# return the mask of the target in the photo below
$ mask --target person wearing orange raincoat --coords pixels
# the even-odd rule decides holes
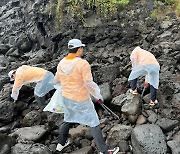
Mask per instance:
[[[10,76],[10,81],[14,81],[14,83],[11,95],[15,102],[17,100],[19,95],[19,91],[23,85],[34,82],[37,83],[35,87],[34,94],[37,102],[41,111],[45,106],[45,95],[54,88],[55,82],[53,73],[50,72],[44,69],[37,67],[30,66],[26,65],[23,65],[16,70],[11,70],[8,74],[9,78]]]
[[[73,123],[77,123],[89,126],[93,137],[95,141],[98,148],[102,153],[109,154],[110,152],[115,154],[119,151],[118,147],[109,151],[105,142],[101,131],[99,127],[100,122],[92,101],[90,95],[91,95],[97,100],[103,100],[102,96],[101,96],[99,87],[93,80],[91,72],[90,64],[85,60],[80,57],[83,55],[83,48],[85,45],[78,39],[71,39],[68,43],[69,54],[59,62],[56,73],[55,78],[56,83],[61,85],[62,89],[62,94],[64,106],[64,121],[61,125],[59,135],[58,144],[56,148],[57,151],[62,151],[64,147],[66,147],[69,143],[68,138],[69,130]]]
[[[149,105],[152,106],[153,106],[158,103],[157,98],[157,91],[159,84],[159,74],[160,66],[154,55],[148,51],[145,50],[140,48],[141,47],[136,47],[132,52],[130,56],[130,57],[132,64],[132,70],[128,79],[129,82],[130,80],[130,85],[133,92],[133,94],[137,94],[137,78],[141,76],[145,76],[145,85],[150,84],[150,92],[151,96],[150,97],[150,101]]]

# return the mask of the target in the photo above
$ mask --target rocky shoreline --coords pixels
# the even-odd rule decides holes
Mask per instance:
[[[67,18],[60,29],[54,29],[54,19],[49,17],[44,11],[49,2],[48,0],[28,1],[13,0],[5,4],[0,7],[0,101],[0,154],[53,154],[57,145],[58,131],[58,127],[63,119],[63,114],[58,114],[47,112],[40,113],[35,109],[37,104],[34,99],[33,94],[33,85],[22,86],[18,101],[14,104],[10,98],[12,86],[9,82],[7,74],[11,69],[15,69],[24,64],[41,67],[55,73],[57,65],[62,58],[67,54],[67,43],[70,38],[80,38],[86,45],[84,57],[90,62],[94,79],[100,87],[106,105],[118,115],[120,119],[108,114],[102,107],[95,103],[95,106],[101,122],[100,126],[107,143],[110,147],[119,146],[120,150],[119,154],[176,154],[180,153],[180,55],[180,18],[176,17],[174,13],[169,13],[160,20],[150,17],[155,5],[154,0],[136,1],[126,9],[119,13],[117,18],[107,22],[103,22],[100,18],[89,15],[86,20],[88,27],[83,27],[79,21]],[[153,53],[159,62],[161,67],[160,74],[160,84],[158,92],[159,105],[155,109],[151,109],[146,105],[149,101],[149,89],[146,90],[142,99],[140,95],[134,96],[127,90],[130,88],[127,79],[131,70],[129,54],[137,45]],[[64,149],[63,153],[82,154],[97,154],[97,149],[93,139],[89,131],[88,127],[76,124],[70,131],[71,145]],[[141,93],[143,88],[143,77],[138,80],[139,88],[139,93]],[[52,95],[53,91],[47,97],[48,101]]]

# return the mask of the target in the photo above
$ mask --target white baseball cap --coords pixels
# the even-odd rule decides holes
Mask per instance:
[[[68,43],[68,48],[71,49],[81,47],[85,47],[85,44],[82,44],[81,40],[77,39],[71,39]]]
[[[15,70],[11,70],[8,74],[8,75],[10,79],[10,81],[14,81],[14,78],[12,78],[12,74],[17,71]]]

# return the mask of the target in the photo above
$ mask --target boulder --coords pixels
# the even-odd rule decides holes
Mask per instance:
[[[132,130],[131,137],[132,146],[133,150],[133,154],[165,154],[167,150],[166,142],[165,141],[165,137],[162,131],[158,125],[150,124],[146,124],[137,126]]]

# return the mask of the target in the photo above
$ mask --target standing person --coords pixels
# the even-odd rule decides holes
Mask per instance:
[[[132,71],[128,79],[130,82],[130,84],[132,91],[133,94],[138,94],[137,89],[137,78],[140,76],[146,76],[144,86],[147,86],[149,83],[150,85],[150,92],[151,96],[150,97],[150,101],[149,105],[152,106],[153,106],[158,103],[157,98],[157,91],[159,84],[159,74],[160,66],[155,57],[153,54],[147,51],[140,48],[141,47],[136,47],[132,52],[130,56],[130,57],[132,64]]]
[[[44,69],[38,67],[34,67],[26,65],[22,65],[22,66],[17,69],[18,70],[13,70],[8,73],[9,78],[10,76],[10,81],[14,81],[14,83],[12,91],[11,96],[14,100],[15,101],[18,99],[19,91],[23,85],[34,82],[37,83],[34,91],[35,98],[39,106],[39,111],[42,111],[45,106],[45,96],[50,90],[54,89],[55,82],[54,81],[54,75],[50,72]]]
[[[69,144],[68,137],[70,127],[75,123],[83,124],[89,126],[92,135],[95,140],[97,146],[101,153],[108,154],[116,154],[119,150],[119,146],[109,151],[105,142],[101,131],[99,127],[100,122],[97,114],[95,110],[94,105],[91,99],[90,94],[98,100],[103,100],[102,96],[101,96],[99,87],[93,80],[90,65],[86,60],[80,59],[83,54],[83,48],[85,45],[78,39],[71,39],[68,43],[69,54],[64,58],[60,62],[58,65],[57,70],[55,77],[56,84],[61,84],[62,90],[62,94],[65,108],[64,117],[64,122],[61,124],[60,129],[58,143],[56,150],[60,151]]]

